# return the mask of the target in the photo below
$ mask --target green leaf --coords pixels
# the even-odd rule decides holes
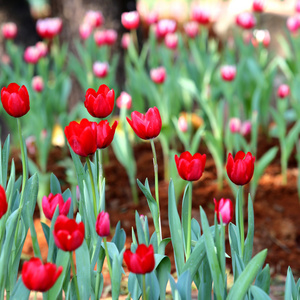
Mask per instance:
[[[254,285],[250,287],[250,291],[253,296],[255,300],[271,300],[271,299],[267,293],[262,289]]]
[[[285,295],[284,300],[297,300],[297,290],[296,286],[292,272],[291,268],[289,267],[288,266],[287,276],[285,286]],[[299,294],[299,290],[298,288],[298,292]]]
[[[241,299],[245,296],[253,281],[263,264],[267,255],[267,249],[265,249],[252,258],[252,259],[245,268],[244,270],[235,282],[228,295],[227,300],[232,300]]]
[[[188,231],[187,233],[188,228],[189,216],[188,217],[189,203],[189,196],[190,194],[189,189],[193,188],[188,184],[187,183],[184,193],[182,203],[182,211],[181,215],[183,232],[184,244],[185,249],[186,251],[187,243]]]
[[[255,285],[259,287],[263,290],[268,294],[269,294],[270,286],[270,268],[268,264],[264,267],[264,269],[259,272],[256,278]]]
[[[112,239],[112,244],[113,242],[116,246],[119,252],[121,252],[124,247],[126,239],[126,234],[124,230],[120,228],[121,224],[119,220],[115,229],[115,233]]]
[[[254,227],[254,214],[252,200],[250,194],[248,196],[248,226],[247,237],[245,241],[244,248],[244,255],[243,260],[245,265],[247,265],[250,260],[251,260],[253,247]]]
[[[9,155],[10,143],[10,135],[8,135],[3,146],[3,148],[2,150],[0,145],[0,183],[3,187],[5,190],[7,178],[8,164]]]
[[[50,231],[50,227],[45,223],[41,222],[42,227],[44,235],[48,245],[49,247],[49,239],[51,234]]]
[[[57,206],[53,215],[50,228],[50,233],[48,245],[49,245],[48,249],[47,262],[53,262],[55,258],[54,259],[55,254],[56,246],[55,246],[53,234],[54,228],[55,223],[57,218],[59,214],[59,206]]]
[[[121,278],[122,274],[121,269],[122,271],[122,265],[121,265],[123,254],[122,254],[120,263],[118,256],[116,254],[114,257],[112,265],[112,279],[111,277],[112,285],[112,299],[115,300],[119,299],[120,290]]]
[[[155,272],[159,283],[160,291],[160,299],[163,300],[166,298],[166,287],[171,269],[171,263],[169,257],[165,256],[166,255],[155,254],[155,264],[156,264],[155,268]]]
[[[135,213],[136,231],[137,229],[138,240],[139,244],[146,244],[148,247],[148,243],[146,243],[146,238],[143,227],[141,222],[140,217],[137,211]],[[148,240],[149,242],[149,237],[147,238]]]
[[[22,278],[22,276],[20,276],[11,294],[11,298],[9,299],[13,300],[28,299],[30,294],[30,290],[27,289],[23,283]]]
[[[174,187],[172,179],[170,181],[168,195],[169,200],[168,211],[168,217],[172,243],[174,252],[174,256],[177,273],[180,277],[180,275],[184,266],[184,256],[183,241],[181,225],[180,220],[177,209],[175,195]]]
[[[62,193],[60,183],[56,176],[52,173],[51,172],[50,179],[50,188],[51,192],[53,195],[60,194]]]

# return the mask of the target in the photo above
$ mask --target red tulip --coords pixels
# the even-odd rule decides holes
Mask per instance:
[[[130,125],[134,131],[141,139],[145,139],[146,140],[154,138],[158,136],[160,132],[162,127],[162,123],[159,111],[155,106],[154,108],[150,108],[146,113],[145,115],[135,111],[134,110],[131,114],[132,121],[127,116],[127,120]]]
[[[223,67],[222,65],[220,72],[221,70],[221,76],[224,81],[233,81],[235,79],[236,73],[236,67],[231,65],[224,65]]]
[[[51,18],[39,19],[36,24],[36,29],[38,34],[43,38],[48,39],[52,39],[52,38],[60,33],[62,29],[62,19],[58,18]]]
[[[109,122],[106,120],[101,120],[97,126],[97,147],[98,149],[102,149],[108,147],[111,143],[114,137],[115,131],[118,124],[118,121],[115,121],[112,126],[112,127],[109,126]]]
[[[153,82],[157,83],[155,84],[160,84],[164,83],[166,76],[166,71],[164,67],[159,67],[150,70],[150,76]]]
[[[80,123],[73,121],[67,126],[66,126],[64,131],[67,139],[73,151],[77,154],[81,156],[86,157],[91,154],[94,154],[97,148],[97,122],[91,122],[86,119],[82,119]]]
[[[217,215],[217,219],[220,224],[220,216],[221,214],[223,224],[227,224],[232,221],[233,217],[233,212],[234,210],[232,201],[229,199],[221,198],[218,202],[215,198],[214,200],[215,208],[215,212]]]
[[[138,28],[139,24],[139,13],[136,11],[132,11],[130,12],[126,12],[122,13],[121,18],[121,22],[124,27],[129,30]]]
[[[24,262],[22,269],[22,279],[25,286],[30,290],[44,292],[48,291],[55,283],[58,278],[63,270],[62,266],[57,267],[54,263],[49,263],[43,264],[39,258],[33,257],[28,261]]]
[[[97,11],[89,10],[91,11],[87,11],[84,18],[83,23],[87,23],[91,25],[93,28],[98,27],[100,27],[104,22],[104,18],[101,11]]]
[[[6,198],[6,194],[4,189],[0,184],[0,220],[2,217],[7,211],[8,206]]]
[[[197,153],[192,156],[189,151],[184,151],[179,158],[176,154],[175,157],[175,161],[178,172],[182,179],[189,181],[196,181],[200,179],[204,170],[206,160],[206,156],[205,154],[201,155],[202,154]]]
[[[71,198],[69,198],[65,203],[61,194],[59,194],[53,195],[51,192],[48,197],[44,196],[42,199],[42,208],[45,215],[49,220],[52,220],[57,204],[59,207],[59,215],[67,215],[69,211],[71,203]]]
[[[111,46],[112,45],[116,42],[118,35],[116,30],[112,29],[107,29],[109,30],[105,30],[105,42],[106,44]]]
[[[245,155],[246,154],[242,151],[238,151],[234,158],[233,157],[231,153],[228,154],[228,158],[226,167],[228,176],[232,182],[238,185],[244,185],[248,183],[251,179],[253,175],[254,171],[254,167],[255,157],[249,152]]]
[[[148,248],[145,244],[140,244],[137,248],[135,253],[132,253],[128,248],[124,253],[124,259],[127,266],[130,272],[137,274],[144,274],[152,272],[155,266],[155,262],[153,246],[150,244]]]
[[[209,23],[210,21],[210,11],[206,9],[199,6],[197,6],[193,8],[192,13],[192,20],[198,22],[200,24],[205,25]]]
[[[256,24],[256,20],[253,14],[249,12],[244,12],[237,15],[236,20],[236,24],[242,28],[245,29],[252,29]]]
[[[155,33],[157,38],[163,38],[169,33],[173,33],[175,32],[177,28],[177,24],[176,21],[169,19],[161,19],[163,20],[159,20],[155,27]]]
[[[264,7],[265,5],[264,0],[254,0],[252,4],[252,8],[254,12],[259,12],[259,13],[264,11]]]
[[[281,85],[280,85],[278,89],[277,94],[279,98],[285,98],[289,95],[290,91],[290,89],[288,85],[284,84],[283,84]]]
[[[27,89],[24,85],[21,88],[18,84],[14,83],[10,83],[7,88],[3,87],[1,91],[1,98],[2,104],[6,112],[13,117],[21,117],[26,114],[29,110],[30,109],[29,96]]]
[[[4,23],[2,26],[2,33],[5,39],[14,39],[16,37],[18,29],[16,24],[12,22],[7,22],[9,23]]]
[[[109,214],[106,212],[103,211],[99,213],[97,218],[95,227],[96,229],[97,234],[101,237],[105,237],[109,236],[110,232],[110,221]]]
[[[63,215],[58,216],[56,221],[54,227],[53,235],[56,246],[64,251],[71,251],[75,250],[80,247],[83,242],[85,235],[85,228],[83,222],[77,223],[74,219],[70,219]]]
[[[298,30],[300,26],[300,19],[298,15],[294,16],[292,16],[287,19],[287,27],[291,33],[296,34],[296,33]]]
[[[114,107],[114,103],[115,93],[113,89],[109,90],[109,88],[104,84],[102,84],[99,88],[97,92],[94,89],[90,88],[86,91],[85,100],[84,104],[90,114],[94,117],[101,118],[105,118],[112,113]]]

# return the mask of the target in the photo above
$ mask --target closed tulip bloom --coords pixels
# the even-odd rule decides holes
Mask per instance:
[[[175,50],[177,48],[178,42],[178,35],[175,33],[168,33],[165,37],[165,43],[166,47],[172,50]]]
[[[263,0],[254,0],[252,4],[252,8],[254,12],[256,12],[260,13],[264,11],[265,1]]]
[[[131,42],[131,40],[130,33],[127,32],[123,34],[121,40],[121,47],[126,50],[127,48],[128,50],[129,45]]]
[[[178,172],[181,178],[188,181],[196,181],[200,179],[204,170],[206,159],[206,155],[204,154],[202,155],[199,153],[192,155],[188,151],[184,151],[179,158],[176,154],[175,157],[175,161]]]
[[[51,192],[48,197],[44,196],[42,199],[42,208],[45,215],[49,220],[52,220],[57,204],[59,207],[59,215],[63,215],[67,216],[68,213],[70,208],[71,202],[71,198],[68,198],[66,202],[64,202],[63,196],[60,194],[53,195]]]
[[[155,33],[157,38],[163,38],[169,33],[173,33],[175,32],[177,28],[177,24],[176,21],[169,19],[161,19],[163,20],[159,20],[155,27]]]
[[[199,33],[199,25],[196,21],[192,21],[187,23],[184,25],[184,30],[187,36],[191,38],[195,38]]]
[[[123,91],[117,99],[116,103],[117,103],[118,108],[126,107],[126,109],[130,109],[131,107],[132,102],[132,98],[127,92]]]
[[[284,84],[280,85],[277,91],[277,96],[280,98],[286,98],[290,93],[290,89],[288,85]]]
[[[45,39],[52,39],[52,38],[60,33],[62,29],[62,19],[58,18],[51,18],[39,19],[36,24],[36,28],[37,32],[40,36],[41,37]]]
[[[34,76],[32,79],[31,85],[32,83],[32,88],[34,91],[39,93],[43,91],[44,87],[44,82],[42,77],[40,76]]]
[[[16,24],[12,22],[7,22],[9,23],[4,23],[2,26],[2,33],[5,39],[14,39],[16,37],[17,33],[17,26]]]
[[[95,30],[94,36],[95,44],[96,42],[97,46],[101,47],[101,46],[105,45],[106,41],[105,31],[103,30],[97,30],[96,32]]]
[[[206,9],[199,6],[197,6],[193,8],[192,13],[192,20],[198,22],[200,24],[205,25],[209,23],[210,21],[210,12]]]
[[[254,167],[255,157],[249,152],[245,155],[246,154],[242,151],[238,151],[235,156],[234,159],[231,153],[228,154],[228,156],[226,168],[228,176],[232,182],[236,184],[237,185],[244,185],[248,183],[252,178],[254,171]]]
[[[267,30],[254,30],[253,33],[252,43],[254,47],[257,47],[260,43],[264,44],[262,45],[267,48],[269,45],[271,41],[271,37],[269,31]]]
[[[237,15],[236,20],[236,24],[242,28],[245,29],[252,29],[256,24],[256,20],[253,14],[249,12],[244,12]]]
[[[56,246],[64,251],[71,251],[75,250],[80,247],[83,242],[85,234],[84,222],[77,223],[74,219],[70,219],[63,215],[58,216],[56,221],[54,227],[53,235]]]
[[[33,64],[36,64],[40,58],[40,53],[39,49],[35,46],[30,46],[26,48],[24,52],[24,58],[25,62]]]
[[[181,115],[178,119],[178,127],[181,132],[187,132],[188,130],[188,123],[186,117],[183,115]]]
[[[109,122],[106,120],[101,120],[97,126],[97,147],[98,149],[102,149],[108,147],[111,143],[114,137],[115,131],[118,124],[118,121],[115,121],[112,126],[112,127],[109,126]]]
[[[244,136],[245,136],[251,133],[252,125],[251,121],[247,120],[248,121],[244,121],[241,126],[240,133]]]
[[[296,1],[295,10],[297,13],[300,13],[300,1],[298,0]]]
[[[229,121],[229,128],[231,132],[232,133],[236,133],[240,132],[241,128],[241,120],[238,118],[231,118]]]
[[[62,266],[57,267],[54,263],[49,263],[43,264],[41,260],[37,257],[33,257],[28,261],[24,262],[22,269],[22,280],[24,284],[29,290],[36,291],[45,292],[49,290],[53,286],[63,270]]]
[[[106,62],[95,62],[93,65],[93,71],[96,77],[101,78],[105,78],[107,76],[109,69],[109,64]]]
[[[135,253],[132,253],[131,250],[127,249],[124,253],[124,260],[130,272],[137,274],[144,274],[152,272],[155,266],[155,262],[154,251],[153,246],[150,244],[148,248],[145,244],[140,244],[137,248]]]
[[[137,135],[139,138],[147,140],[152,139],[158,136],[160,132],[162,127],[162,123],[161,118],[159,111],[156,107],[152,107],[154,108],[149,108],[145,115],[135,111],[134,110],[131,114],[132,121],[127,116],[127,120],[130,125],[134,131]]]
[[[112,46],[110,45],[112,45],[116,42],[118,35],[116,30],[112,29],[107,29],[109,30],[105,30],[105,41],[106,45]]]
[[[295,34],[298,30],[300,26],[300,18],[297,16],[292,16],[287,19],[287,27],[291,33]]]
[[[166,71],[164,67],[159,67],[150,70],[150,76],[153,82],[158,83],[156,84],[161,84],[165,81],[166,75]]]
[[[26,114],[29,110],[30,109],[29,96],[27,89],[24,85],[21,88],[18,84],[14,83],[10,83],[7,88],[3,87],[1,91],[1,98],[2,104],[5,110],[10,116],[15,117],[21,117]]]
[[[130,12],[126,12],[122,13],[121,18],[121,22],[124,27],[129,30],[135,29],[138,28],[139,24],[139,13],[136,11],[132,11]]]
[[[82,23],[79,27],[79,34],[81,39],[84,40],[88,39],[92,32],[93,28],[90,23]]]
[[[73,151],[77,154],[81,156],[86,157],[91,154],[94,154],[97,149],[97,122],[91,122],[86,119],[82,119],[80,123],[73,121],[67,126],[66,126],[64,131],[67,139]]]
[[[105,84],[103,84],[99,87],[97,93],[94,89],[90,88],[86,91],[85,100],[84,104],[88,111],[93,117],[100,118],[105,118],[112,113],[114,106],[115,93],[113,89],[110,90]]]
[[[149,25],[149,26],[158,22],[158,20],[159,16],[157,11],[151,11],[147,13],[146,16],[145,15],[147,25]]]
[[[6,198],[6,194],[4,189],[0,184],[0,220],[2,217],[7,211],[8,206]]]
[[[225,65],[223,66],[222,66],[220,70],[221,72],[221,76],[224,81],[233,81],[235,79],[236,73],[236,67],[231,65]]]
[[[105,237],[109,236],[110,232],[110,221],[109,214],[106,212],[103,211],[99,213],[97,218],[95,227],[96,229],[97,234],[101,237]]]
[[[221,215],[222,219],[223,224],[227,224],[231,222],[233,218],[233,212],[234,210],[232,201],[229,199],[221,198],[219,202],[215,199],[214,198],[215,210],[215,214],[216,212],[218,222],[220,223],[220,217]]]
[[[87,11],[84,18],[83,23],[87,23],[91,25],[93,28],[98,27],[100,27],[104,22],[104,18],[101,11],[97,11],[89,10],[91,11]]]
[[[48,53],[48,47],[46,43],[41,41],[37,42],[35,46],[37,49],[39,53],[39,58],[46,57],[46,56]]]

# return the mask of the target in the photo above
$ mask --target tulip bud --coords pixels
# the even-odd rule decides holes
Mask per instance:
[[[6,198],[6,194],[4,189],[0,184],[0,220],[3,216],[7,211],[8,205]]]
[[[129,45],[131,42],[131,38],[129,33],[124,33],[122,36],[121,43],[121,47],[124,49],[128,49]]]
[[[117,33],[116,31],[112,29],[107,29],[109,30],[105,30],[105,42],[106,44],[111,46],[112,45],[116,42],[117,38]]]
[[[149,24],[149,26],[158,22],[158,12],[154,11],[150,11],[150,12],[146,14],[146,22],[148,26]]]
[[[287,19],[287,27],[291,33],[295,34],[298,30],[300,26],[300,20],[298,16],[292,16]]]
[[[251,133],[252,125],[251,121],[244,121],[241,126],[240,133],[244,136],[246,136]]]
[[[192,20],[197,22],[202,25],[207,25],[210,21],[210,11],[209,11],[206,9],[199,6],[197,6],[192,9]]]
[[[240,132],[241,128],[241,120],[238,118],[231,118],[229,122],[229,128],[231,132],[232,133],[236,133]]]
[[[185,116],[181,115],[178,120],[178,126],[179,130],[183,132],[187,132],[188,130],[188,123]]]
[[[131,107],[132,100],[131,96],[127,93],[123,91],[123,93],[122,91],[119,97],[118,97],[116,102],[119,109],[120,108],[125,107],[126,109],[130,109]]]
[[[95,30],[94,37],[95,43],[96,43],[98,47],[99,45],[99,47],[104,45],[106,43],[105,32],[102,30],[97,30],[96,32]]]
[[[103,78],[107,76],[109,69],[109,64],[106,62],[95,62],[93,65],[93,71],[95,76],[99,78]]]
[[[93,27],[91,28],[100,27],[104,22],[104,18],[101,11],[95,11],[89,10],[91,11],[87,11],[84,18],[83,23],[87,23],[91,25]]]
[[[44,82],[42,77],[40,76],[34,76],[32,79],[32,87],[34,91],[39,93],[43,91],[44,87]]]
[[[136,11],[132,11],[130,12],[126,12],[122,13],[121,18],[121,22],[124,27],[129,30],[135,29],[138,28],[139,24],[139,13]]]
[[[219,202],[215,199],[214,198],[215,210],[215,214],[216,212],[218,222],[220,223],[220,216],[222,217],[222,221],[224,225],[225,225],[231,222],[233,218],[233,212],[234,210],[232,201],[229,199],[221,198]]]
[[[175,33],[168,33],[165,37],[165,43],[166,47],[172,50],[175,50],[177,48],[178,42],[178,35]]]
[[[48,49],[47,44],[41,41],[39,42],[37,42],[35,46],[37,49],[39,53],[39,58],[46,57],[46,56],[48,53]]]
[[[58,18],[46,18],[44,19],[39,19],[36,24],[36,28],[37,32],[42,38],[47,39],[52,39],[52,38],[60,33],[62,29],[62,19]]]
[[[38,61],[40,57],[40,51],[34,46],[30,46],[26,48],[24,54],[24,59],[27,63],[36,64]]]
[[[36,139],[35,136],[30,136],[26,138],[25,142],[27,150],[29,154],[34,155],[36,152],[36,147],[35,143]]]
[[[151,69],[150,72],[150,76],[153,82],[160,84],[164,82],[166,77],[166,71],[164,67],[157,67],[159,68]]]
[[[187,36],[191,38],[195,38],[199,33],[199,26],[197,22],[193,21],[189,22],[184,25],[184,30]]]
[[[277,91],[277,96],[282,99],[287,97],[290,93],[290,89],[288,85],[284,84],[280,85]]]
[[[157,38],[163,38],[169,33],[173,33],[176,31],[177,25],[175,21],[173,20],[168,19],[164,19],[159,21],[158,22],[155,27],[155,33]]]
[[[91,34],[93,29],[90,23],[82,23],[79,28],[79,34],[81,38],[81,39],[86,40]]]
[[[221,67],[221,75],[223,80],[226,81],[233,81],[235,79],[236,73],[236,67],[231,65],[225,65]]]
[[[105,237],[109,236],[110,232],[110,221],[109,214],[106,212],[103,211],[99,213],[96,222],[96,226],[95,224],[97,234],[101,237]]]
[[[244,12],[237,15],[236,20],[236,24],[242,28],[245,29],[252,29],[256,24],[256,20],[253,14],[249,12]]]
[[[264,11],[265,1],[263,0],[254,0],[252,4],[252,8],[254,12],[256,12],[260,13]]]
[[[2,33],[5,39],[14,39],[16,37],[17,33],[17,25],[15,23],[11,22],[7,23],[4,23],[2,26]]]

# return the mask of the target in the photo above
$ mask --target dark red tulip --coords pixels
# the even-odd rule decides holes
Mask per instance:
[[[206,160],[206,156],[205,154],[201,155],[202,154],[197,153],[192,156],[189,151],[184,151],[179,158],[176,154],[175,157],[175,161],[178,172],[182,179],[189,181],[196,181],[200,179],[204,170]]]
[[[215,212],[217,215],[217,219],[220,224],[220,216],[221,214],[223,224],[227,224],[231,222],[233,218],[233,212],[234,210],[232,201],[229,199],[221,198],[219,202],[215,198],[214,200],[215,208]]]
[[[228,176],[232,182],[238,185],[244,185],[248,183],[251,179],[253,175],[254,171],[254,167],[255,157],[249,152],[245,155],[246,154],[242,151],[238,151],[234,158],[233,157],[231,153],[228,154],[228,158],[226,167]]]
[[[85,234],[84,222],[77,223],[74,219],[70,219],[63,215],[59,215],[55,223],[53,234],[56,246],[64,251],[71,251],[75,250],[80,247],[83,242]]]
[[[97,148],[100,149],[106,148],[106,147],[110,145],[114,137],[115,131],[118,124],[118,121],[115,121],[112,126],[112,127],[109,126],[109,122],[106,120],[101,120],[97,125]]]
[[[8,206],[6,198],[6,194],[4,189],[0,184],[0,220],[2,217],[7,211]]]
[[[45,215],[49,220],[52,220],[57,204],[59,207],[59,215],[67,215],[69,211],[71,203],[71,198],[69,198],[65,203],[61,194],[59,194],[53,195],[51,192],[48,197],[46,196],[45,195],[42,199],[42,208]]]
[[[11,116],[16,118],[21,117],[26,114],[29,110],[30,109],[29,96],[27,89],[24,85],[21,88],[18,84],[14,83],[10,83],[7,88],[3,87],[1,91],[1,98],[2,104],[6,112]]]
[[[124,259],[127,266],[130,272],[137,274],[144,274],[152,272],[155,266],[154,250],[152,244],[151,246],[150,244],[148,248],[145,244],[140,244],[137,248],[135,253],[132,253],[131,250],[127,249],[124,253]]]
[[[101,118],[105,118],[112,113],[114,106],[115,91],[112,88],[111,90],[104,84],[99,87],[97,93],[94,89],[90,88],[86,91],[85,100],[84,104],[90,114],[94,117]]]
[[[39,258],[33,257],[28,261],[24,262],[22,269],[22,279],[25,286],[30,290],[44,292],[48,291],[55,283],[58,278],[62,272],[63,268],[62,266],[57,267],[54,263],[49,263],[43,264]]]
[[[106,212],[103,211],[99,213],[97,218],[95,227],[96,229],[97,234],[101,237],[105,237],[109,236],[110,232],[110,221],[109,214]]]
[[[86,119],[82,119],[80,123],[73,121],[67,126],[66,126],[64,131],[67,139],[73,151],[77,154],[81,156],[86,157],[91,154],[94,154],[97,149],[97,122],[91,122]]]
[[[127,120],[130,125],[136,134],[142,139],[148,140],[157,137],[161,131],[162,123],[159,111],[155,106],[154,108],[150,108],[146,113],[145,115],[135,111],[134,110],[131,114],[132,121],[127,116]]]

